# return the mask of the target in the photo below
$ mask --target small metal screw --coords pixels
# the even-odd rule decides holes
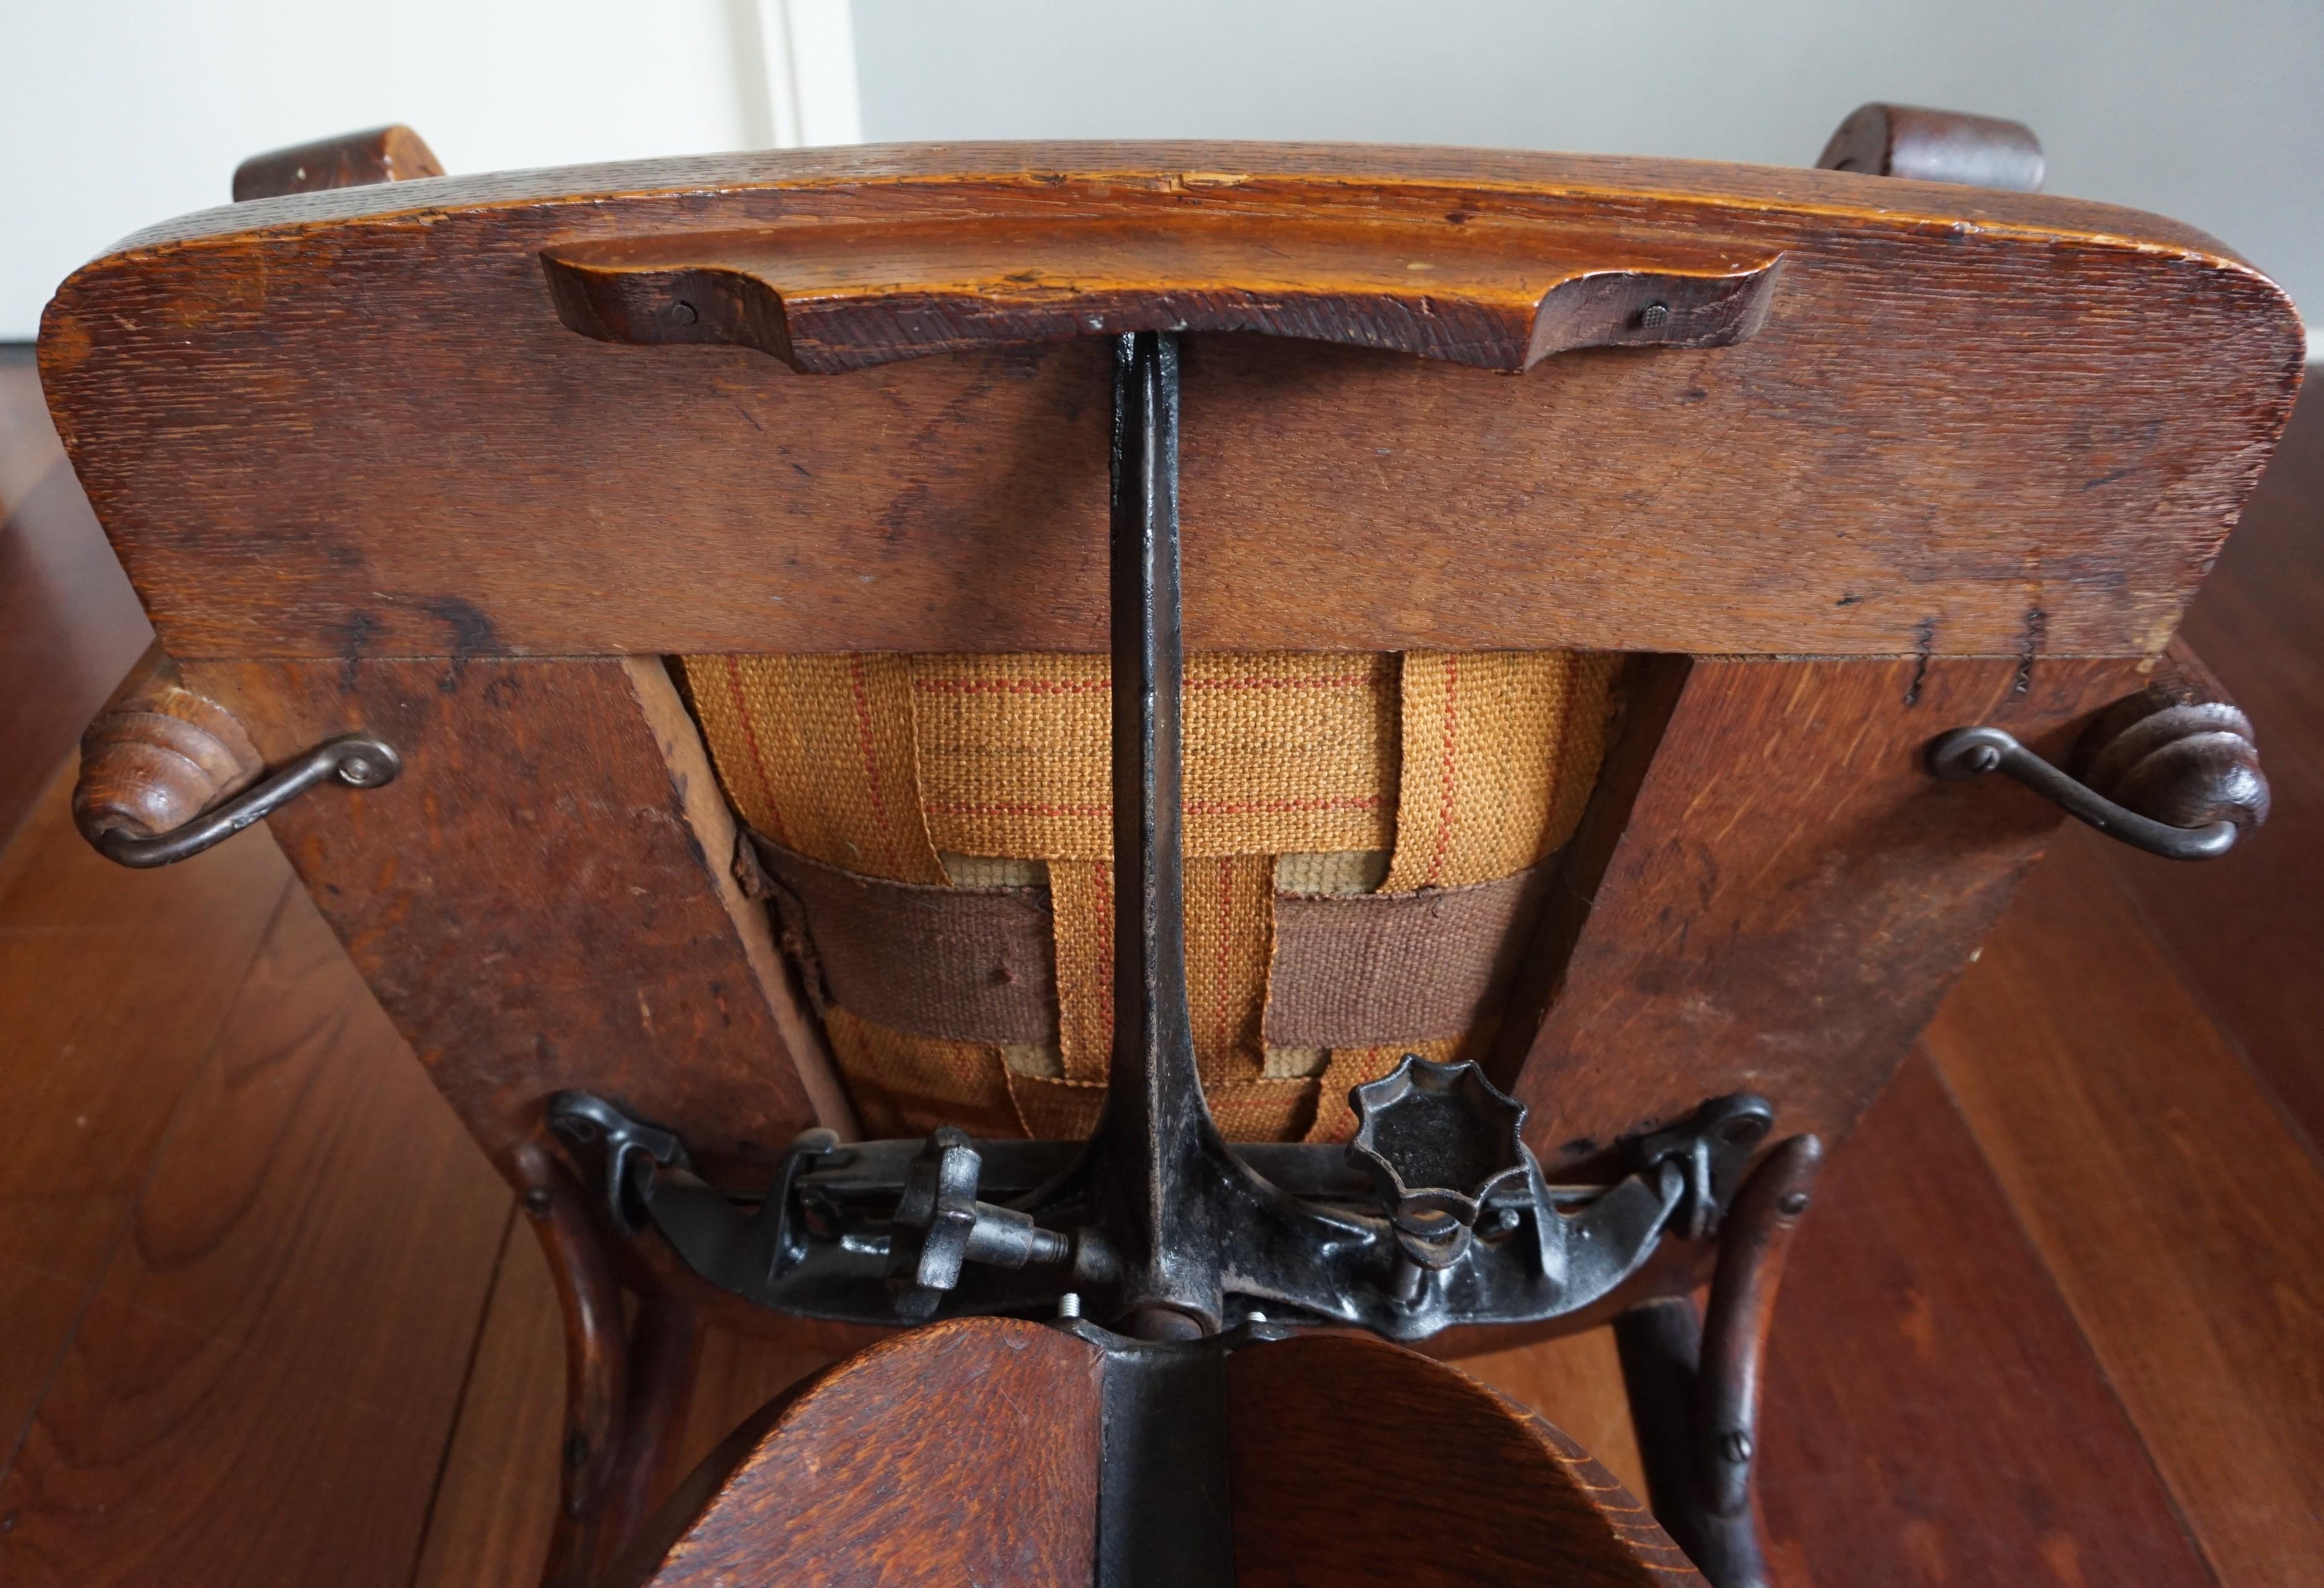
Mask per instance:
[[[374,781],[377,776],[377,769],[369,759],[360,756],[352,756],[340,763],[339,775],[343,782],[355,787],[364,787]]]
[[[1998,748],[1989,744],[1978,744],[1971,749],[1967,758],[1967,763],[1975,773],[1983,774],[1995,771],[2001,764],[2002,753]]]
[[[1639,323],[1642,328],[1652,329],[1660,328],[1668,320],[1670,313],[1668,305],[1661,301],[1655,301],[1648,304],[1640,311]]]
[[[678,325],[687,326],[696,323],[699,317],[696,307],[687,300],[677,300],[670,306],[669,319]]]
[[[1260,1324],[1268,1321],[1267,1316],[1263,1311],[1252,1310],[1246,1315],[1246,1323]]]
[[[536,1217],[546,1216],[550,1210],[551,1197],[547,1190],[536,1188],[526,1192],[522,1199],[523,1205],[529,1214]]]
[[[1728,1432],[1721,1439],[1720,1451],[1725,1460],[1733,1464],[1740,1465],[1749,1463],[1753,1454],[1753,1444],[1748,1433],[1739,1429]]]
[[[1795,1190],[1786,1194],[1778,1200],[1778,1211],[1786,1217],[1795,1217],[1804,1212],[1810,1205],[1811,1199],[1807,1192]]]
[[[1057,1317],[1063,1320],[1076,1319],[1082,1317],[1082,1304],[1078,1293],[1067,1292],[1060,1296],[1057,1302]]]

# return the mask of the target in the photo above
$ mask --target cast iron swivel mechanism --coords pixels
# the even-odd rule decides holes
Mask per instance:
[[[1668,1233],[1702,1240],[1716,1233],[1746,1161],[1774,1124],[1767,1103],[1745,1094],[1711,1099],[1678,1126],[1626,1143],[1629,1173],[1609,1187],[1551,1186],[1521,1137],[1526,1113],[1471,1064],[1439,1065],[1415,1056],[1352,1094],[1360,1127],[1350,1145],[1226,1143],[1199,1086],[1186,992],[1182,900],[1181,720],[1183,649],[1178,531],[1179,351],[1175,335],[1144,332],[1116,339],[1110,580],[1116,1021],[1105,1108],[1088,1142],[979,1140],[947,1126],[925,1140],[844,1143],[820,1129],[795,1140],[756,1205],[697,1177],[680,1140],[592,1096],[567,1092],[550,1100],[549,1123],[570,1146],[602,1157],[609,1214],[626,1232],[650,1226],[704,1279],[761,1304],[812,1316],[890,1325],[962,1315],[1050,1316],[1109,1353],[1106,1468],[1101,1500],[1102,1582],[1231,1583],[1222,1502],[1169,1453],[1214,1437],[1224,1353],[1299,1324],[1353,1326],[1410,1341],[1452,1325],[1540,1322],[1591,1306],[1635,1272]],[[1746,1523],[1738,1570],[1713,1575],[1723,1588],[1758,1581]]]

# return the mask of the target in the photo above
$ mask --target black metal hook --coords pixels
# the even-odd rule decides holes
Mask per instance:
[[[2178,860],[2207,860],[2226,854],[2237,841],[2241,829],[2236,822],[2223,819],[2198,828],[2176,826],[2144,817],[2107,799],[2031,751],[2006,731],[1988,725],[1955,729],[1936,738],[1928,748],[1928,766],[1935,777],[1960,780],[1999,771],[2060,806],[2070,815],[2097,829],[2149,853]]]
[[[333,780],[350,789],[376,789],[392,781],[401,771],[401,757],[384,741],[366,734],[342,735],[310,749],[254,786],[169,832],[143,837],[119,828],[107,829],[93,840],[99,851],[118,864],[139,869],[164,866],[192,857],[262,819],[316,785]]]

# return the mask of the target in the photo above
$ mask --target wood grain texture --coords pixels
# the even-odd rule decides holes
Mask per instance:
[[[1461,1358],[1458,1364],[1463,1371],[1505,1396],[1531,1408],[1581,1444],[1634,1496],[1646,1493],[1644,1470],[1624,1390],[1620,1363],[1611,1330],[1601,1328],[1562,1338]]]
[[[562,1087],[584,1087],[680,1133],[715,1172],[762,1172],[812,1115],[798,1072],[719,883],[732,849],[707,854],[621,660],[513,664],[447,662],[214,665],[188,670],[189,683],[230,707],[272,760],[358,725],[382,734],[404,758],[398,782],[374,792],[291,803],[269,823],[370,983],[469,1129],[497,1157],[538,1127],[542,1100]]]
[[[1584,351],[1510,377],[1379,351],[1220,334],[1187,339],[1183,473],[1187,642],[1196,649],[1581,648],[1800,654],[2147,654],[2159,648],[2239,509],[2290,407],[2303,341],[2282,292],[2199,233],[2105,207],[1839,174],[1463,151],[1170,144],[865,148],[466,179],[270,199],[154,229],[69,280],[44,320],[43,371],[61,432],[172,655],[215,657],[883,650],[1103,650],[1106,349],[1092,342],[923,358],[841,376],[802,376],[747,348],[609,346],[567,331],[549,306],[539,253],[639,235],[888,222],[1247,221],[1336,205],[1454,239],[1468,227],[1536,225],[1784,253],[1766,327],[1733,348]],[[267,445],[221,445],[219,413]]]
[[[97,855],[74,830],[68,804],[71,780],[60,762],[46,793],[0,859],[0,1076],[10,1113],[22,1122],[0,1164],[0,1467],[14,1455],[113,1254],[129,1230],[137,1197],[180,1103],[201,1069],[269,922],[293,882],[278,852],[263,839],[200,856],[162,875],[126,872]]]
[[[410,127],[397,124],[329,137],[253,156],[240,163],[234,174],[231,197],[237,202],[351,187],[443,175],[444,168],[424,141]]]
[[[413,1588],[464,1588],[472,1583],[530,1584],[540,1576],[557,1510],[565,1401],[563,1333],[556,1286],[537,1243],[521,1227],[504,1251],[430,1513],[429,1535]],[[706,1336],[671,1472],[687,1473],[770,1399],[833,1362],[834,1352],[712,1330]]]
[[[2102,850],[2107,869],[2138,904],[2145,923],[2305,1132],[2310,1143],[2324,1147],[2324,914],[2314,904],[2324,893],[2324,651],[2314,640],[2324,614],[2324,392],[2303,402],[2242,524],[2190,611],[2184,631],[2255,723],[2273,794],[2268,826],[2216,863],[2184,866],[2113,845]]]
[[[747,1588],[755,1584],[812,1583],[825,1588],[872,1585],[1090,1582],[1093,1569],[1101,1441],[1100,1353],[1083,1341],[1046,1325],[1003,1318],[945,1322],[897,1336],[836,1364],[784,1405],[770,1426],[748,1426],[732,1448],[735,1464],[698,1474],[707,1496],[683,1491],[666,1520],[675,1541],[650,1540],[632,1573],[616,1573],[610,1582],[667,1588]]]
[[[622,662],[641,717],[655,739],[694,840],[707,859],[706,882],[730,919],[734,941],[749,966],[816,1123],[835,1130],[844,1140],[858,1139],[862,1130],[821,1029],[776,942],[766,900],[752,897],[740,874],[743,841],[738,821],[712,766],[703,734],[682,699],[669,665],[661,658],[628,658]]]
[[[1763,323],[1781,255],[1770,250],[1519,225],[1386,226],[1362,204],[1305,207],[1266,218],[1167,215],[1131,220],[944,222],[610,239],[543,251],[550,291],[565,325],[600,340],[640,346],[722,344],[757,347],[804,373],[839,373],[911,357],[1140,330],[1248,331],[1402,352],[1488,369],[1519,372],[1552,355],[1593,346],[1721,346],[1748,337]]]
[[[1324,1583],[1418,1588],[1537,1584],[1572,1588],[1702,1583],[1641,1503],[1556,1426],[1450,1367],[1370,1336],[1316,1334],[1250,1348],[1228,1359],[1229,1424],[1237,1582],[1244,1588]],[[1399,1492],[1394,1474],[1410,1474],[1425,1486],[1418,1492]]]
[[[565,1417],[562,1362],[564,1341],[555,1286],[531,1233],[513,1223],[504,1243],[428,1513],[428,1527],[411,1588],[467,1588],[488,1583],[526,1588],[540,1579],[557,1516]]]
[[[1504,1069],[1521,1054],[1514,1094],[1532,1110],[1528,1138],[1552,1172],[1600,1164],[1609,1143],[1730,1091],[1756,1091],[1774,1103],[1779,1134],[1813,1133],[1836,1145],[1894,1069],[2058,822],[2058,810],[2024,790],[1943,784],[1925,771],[1923,747],[1945,728],[1992,721],[2058,756],[2087,714],[2142,683],[2134,663],[2083,661],[2019,667],[2005,661],[1779,662],[1705,660],[1694,662],[1574,943],[1557,995],[1536,1032],[1505,1031]]]
[[[0,1576],[14,1585],[295,1581],[399,1585],[407,1583],[505,1218],[506,1196],[415,1067],[306,898],[293,889],[285,898],[214,1050],[138,1196],[134,1230],[113,1259],[0,1494]]]
[[[2058,845],[1928,1033],[1927,1047],[2219,1574],[2240,1588],[2310,1583],[2324,1554],[2324,1513],[2315,1479],[2324,1462],[2324,1285],[2314,1255],[2324,1244],[2324,1182],[2310,1145],[2275,1115],[2265,1092],[2139,927],[2093,851],[2098,839],[2077,833]]]
[[[1915,1057],[1831,1166],[1799,1234],[1769,1340],[1757,1480],[1776,1580],[1790,1588],[2022,1584],[2028,1588],[2209,1588],[2213,1582],[2114,1393],[1969,1134],[1923,1058]]]

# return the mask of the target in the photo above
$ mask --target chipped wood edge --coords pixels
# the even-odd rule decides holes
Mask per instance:
[[[643,720],[655,737],[714,891],[727,914],[817,1122],[846,1140],[861,1140],[862,1131],[827,1045],[806,1009],[775,942],[766,908],[745,894],[729,863],[738,842],[739,829],[713,770],[699,733],[661,657],[632,655],[621,659]]]

